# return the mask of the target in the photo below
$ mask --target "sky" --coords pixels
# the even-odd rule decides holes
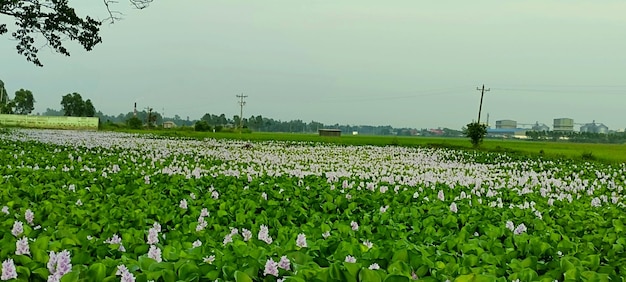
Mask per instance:
[[[247,95],[243,116],[260,115],[281,120],[319,121],[326,124],[375,125],[420,128],[446,127],[458,129],[477,119],[481,92],[475,89],[483,85],[491,91],[485,92],[481,119],[495,126],[495,120],[510,119],[529,124],[537,122],[552,126],[553,118],[573,118],[576,123],[599,122],[614,130],[626,128],[626,16],[626,2],[619,0],[580,1],[576,0],[536,0],[518,1],[496,0],[455,1],[445,0],[403,0],[389,1],[355,0],[334,1],[274,0],[254,1],[232,0],[192,0],[176,1],[156,0],[146,9],[136,10],[125,0],[113,7],[124,14],[122,20],[102,27],[103,42],[88,53],[75,43],[66,43],[72,55],[68,58],[43,47],[39,54],[45,67],[37,67],[16,53],[14,41],[8,36],[0,37],[0,77],[11,95],[20,88],[30,89],[36,98],[35,112],[43,112],[48,108],[60,109],[61,96],[75,92],[92,101],[97,110],[114,115],[131,111],[136,101],[140,110],[149,107],[168,116],[199,119],[204,113],[238,115],[240,110],[236,95]],[[74,0],[78,13],[102,19],[108,15],[101,1]],[[13,22],[11,18],[0,15],[0,22]]]

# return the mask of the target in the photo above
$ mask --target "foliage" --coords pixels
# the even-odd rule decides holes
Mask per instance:
[[[473,122],[468,124],[466,128],[464,129],[464,133],[466,137],[469,137],[471,142],[474,147],[477,147],[482,143],[485,136],[487,132],[487,128],[485,124],[480,124],[476,122]]]
[[[141,129],[143,125],[142,121],[137,117],[133,116],[127,120],[126,123],[129,128],[134,129]]]
[[[9,34],[17,41],[17,52],[25,57],[29,61],[38,66],[44,66],[37,56],[40,46],[48,46],[55,51],[66,56],[71,55],[62,42],[67,39],[79,43],[85,50],[89,51],[102,41],[100,34],[101,21],[96,20],[89,16],[79,16],[67,0],[43,0],[39,1],[23,0],[1,0],[0,5],[0,14],[12,17],[15,21],[16,29]],[[128,0],[140,9],[153,0]],[[109,5],[115,1],[104,0],[104,4],[110,16],[111,21],[115,19],[114,14]],[[0,36],[9,32],[7,25],[3,22],[0,26]],[[46,42],[38,42],[41,38]]]
[[[623,167],[580,162],[513,160],[503,155],[435,149],[339,146],[292,142],[264,142],[245,149],[245,142],[208,139],[200,141],[121,134],[56,131],[15,130],[14,134],[0,135],[0,156],[3,192],[0,197],[3,236],[0,241],[0,261],[14,260],[19,281],[46,281],[51,252],[70,251],[72,268],[62,281],[116,281],[120,265],[139,281],[275,281],[280,278],[289,281],[513,281],[599,281],[618,280],[625,275],[626,218],[622,177]],[[19,239],[27,238],[29,254],[16,254]],[[15,227],[17,220],[23,223],[21,232]],[[28,211],[35,215],[29,223]]]
[[[62,109],[65,116],[89,117],[93,117],[96,111],[90,99],[83,101],[82,97],[79,93],[73,92],[75,93],[63,95],[61,103]]]
[[[197,131],[204,132],[209,131],[211,130],[211,126],[204,120],[200,120],[202,121],[197,121],[194,126],[194,130]]]
[[[14,101],[13,99],[14,105],[14,113],[23,115],[30,114],[34,109],[34,104],[35,100],[33,94],[30,90],[21,89],[16,91]]]

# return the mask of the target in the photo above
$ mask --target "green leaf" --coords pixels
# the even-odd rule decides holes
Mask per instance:
[[[387,276],[384,281],[387,282],[406,282],[410,281],[409,277],[401,275],[395,274],[391,274]]]
[[[107,276],[106,273],[106,266],[102,263],[96,263],[92,265],[91,265],[88,270],[87,272],[87,276],[90,281],[101,281]]]
[[[238,282],[253,282],[253,279],[245,273],[240,271],[235,271],[234,275],[235,277],[235,281]]]
[[[382,282],[382,279],[380,275],[376,271],[366,268],[362,268],[358,275],[360,281]]]
[[[189,261],[185,263],[178,269],[178,272],[179,278],[187,281],[196,279],[200,277],[199,269],[193,262]]]
[[[60,281],[63,282],[74,282],[79,281],[79,273],[74,271],[72,271],[64,275],[63,276]]]

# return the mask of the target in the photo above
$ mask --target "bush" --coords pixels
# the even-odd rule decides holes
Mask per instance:
[[[134,116],[130,118],[126,121],[126,122],[129,128],[134,129],[141,129],[143,125],[142,121],[138,118]]]
[[[203,120],[199,121],[197,121],[194,126],[195,131],[199,131],[204,132],[209,131],[211,130],[211,126],[209,125],[207,121]]]
[[[479,147],[479,146],[482,142],[487,132],[487,128],[485,124],[480,124],[476,122],[473,122],[469,124],[468,123],[467,127],[464,131],[465,136],[470,138],[471,143],[475,147]]]

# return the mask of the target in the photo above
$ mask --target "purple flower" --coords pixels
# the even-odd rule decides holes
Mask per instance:
[[[209,224],[205,221],[204,217],[200,216],[198,219],[198,225],[196,227],[196,231],[198,232],[204,230],[208,225]]]
[[[203,243],[199,240],[197,240],[192,243],[192,247],[195,248],[200,247],[202,244]]]
[[[147,243],[151,245],[156,244],[159,242],[158,236],[158,232],[156,228],[153,227],[149,229],[149,233],[147,237]]]
[[[450,206],[450,211],[454,213],[457,213],[458,211],[458,209],[456,203],[453,202]]]
[[[201,212],[200,216],[203,217],[207,217],[209,216],[209,212],[208,212],[207,208],[203,208],[201,211]]]
[[[71,257],[69,251],[63,250],[62,252],[58,253],[51,251],[49,255],[49,260],[47,264],[47,267],[50,273],[49,278],[48,276],[48,281],[60,281],[61,277],[71,271],[72,267],[71,261]]]
[[[272,276],[278,277],[278,263],[277,263],[271,258],[269,258],[266,262],[264,271],[263,275],[266,276],[269,274],[270,275],[274,275]]]
[[[230,233],[226,235],[223,240],[223,245],[227,245],[229,243],[233,242],[233,239],[232,238],[234,234]]]
[[[160,248],[156,247],[155,245],[151,245],[148,253],[148,257],[153,259],[158,262],[162,262],[161,252]]]
[[[18,240],[16,243],[16,255],[31,255],[28,242],[28,238],[24,237],[23,238]]]
[[[514,223],[511,221],[507,221],[506,224],[506,228],[512,231],[514,231],[515,227]]]
[[[10,214],[8,208],[8,206],[3,206],[1,210],[1,212],[7,214],[5,215],[9,215]]]
[[[5,280],[15,279],[18,277],[13,259],[9,258],[2,262],[2,275],[1,273],[0,279],[4,281]]]
[[[188,207],[188,205],[186,199],[182,199],[180,202],[179,207],[183,209],[187,209]]]
[[[252,238],[252,234],[251,231],[244,228],[242,228],[242,232],[243,240],[247,242],[249,240]]]
[[[121,281],[124,282],[134,282],[135,280],[135,278],[133,274],[131,274],[125,265],[120,265],[117,267],[116,276],[121,276]]]
[[[145,184],[149,184],[151,183],[150,178],[150,176],[146,175],[145,177],[144,175],[144,180]]]
[[[267,244],[271,244],[273,241],[273,240],[269,235],[268,227],[265,225],[261,225],[260,230],[258,234],[258,239],[267,243]]]
[[[518,235],[527,231],[527,228],[526,227],[523,223],[519,225],[518,226],[514,231],[514,234],[517,235]]]
[[[214,199],[218,199],[219,197],[219,193],[217,191],[213,191],[211,194],[211,195]]]
[[[439,200],[443,201],[445,200],[445,196],[443,190],[441,190],[439,191],[437,196]]]
[[[154,222],[153,224],[153,228],[157,231],[155,232],[161,232],[161,226],[158,222]]]
[[[290,261],[286,256],[282,256],[278,264],[278,268],[279,267],[285,270],[289,271],[290,269]]]
[[[15,221],[12,230],[12,234],[16,237],[20,236],[23,232],[23,223],[20,221]]]
[[[347,257],[346,255],[345,262],[352,263],[356,263],[356,258],[350,255],[348,255]]]
[[[358,223],[354,221],[351,221],[351,224],[350,224],[353,231],[358,231],[359,227]]]
[[[372,264],[368,267],[370,270],[376,270],[380,269],[380,266],[376,263],[374,263]]]
[[[306,236],[305,234],[301,233],[297,235],[296,245],[301,248],[305,248],[307,247]]]
[[[27,209],[25,212],[25,218],[28,224],[32,225],[33,223],[34,218],[34,214],[31,209]]]

